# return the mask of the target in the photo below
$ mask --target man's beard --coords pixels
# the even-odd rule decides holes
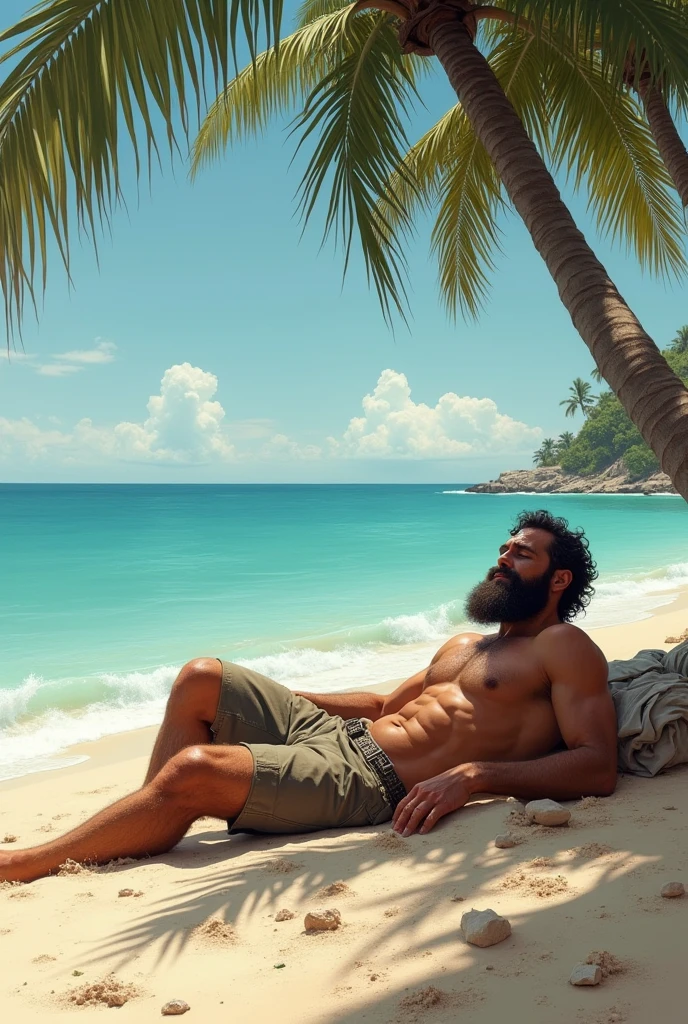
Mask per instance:
[[[482,624],[522,622],[540,613],[546,607],[550,594],[550,582],[554,571],[550,567],[538,578],[525,582],[515,571],[504,568],[493,567],[488,572],[487,577],[470,592],[466,600],[465,611],[471,621]],[[503,573],[506,578],[502,580],[495,580],[494,576],[496,572]]]

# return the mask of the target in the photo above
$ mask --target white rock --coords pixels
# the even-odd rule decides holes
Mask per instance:
[[[509,833],[505,833],[497,835],[494,841],[495,846],[500,849],[506,849],[518,846],[520,841],[515,837]]]
[[[339,911],[335,909],[329,909],[310,912],[305,916],[304,926],[307,931],[314,930],[335,930],[341,925],[341,915]]]
[[[665,898],[672,898],[683,897],[686,891],[683,883],[675,881],[663,885],[660,895]]]
[[[473,909],[463,914],[461,920],[461,929],[467,943],[481,947],[489,947],[502,941],[511,935],[511,926],[509,921],[492,910],[488,909],[483,911]]]
[[[189,1004],[180,999],[175,999],[165,1003],[161,1009],[161,1015],[180,1015],[185,1013],[190,1010]]]
[[[525,812],[529,819],[541,825],[550,826],[561,826],[567,824],[571,817],[571,812],[558,803],[549,799],[530,801],[525,808]]]
[[[602,979],[602,972],[600,966],[596,964],[591,964],[579,963],[574,967],[569,980],[570,984],[576,986],[594,986],[599,984]]]

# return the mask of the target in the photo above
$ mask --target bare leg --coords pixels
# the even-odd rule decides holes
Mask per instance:
[[[173,685],[167,705],[164,719],[155,742],[144,784],[149,783],[169,760],[181,750],[192,745],[212,743],[210,727],[215,718],[220,695],[222,672],[220,661],[211,657],[192,660],[183,667]]]
[[[151,783],[100,812],[83,824],[58,839],[31,849],[0,853],[0,881],[30,881],[53,872],[68,858],[80,862],[104,863],[119,857],[141,857],[167,851],[178,843],[194,820],[205,815],[227,818],[235,818],[244,806],[250,790],[253,773],[253,759],[249,750],[242,746],[192,746],[175,755]]]

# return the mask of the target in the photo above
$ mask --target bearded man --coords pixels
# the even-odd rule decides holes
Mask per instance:
[[[101,863],[115,858],[153,856],[174,847],[197,818],[211,816],[227,819],[230,832],[291,833],[337,827],[373,825],[390,820],[401,835],[429,832],[443,816],[462,807],[476,793],[567,799],[612,793],[616,784],[616,717],[607,684],[607,662],[596,644],[570,620],[590,603],[596,571],[583,532],[543,511],[521,513],[486,577],[470,594],[465,605],[469,619],[479,624],[499,624],[495,633],[462,632],[445,643],[427,666],[386,697],[371,693],[299,694],[240,666],[205,657],[187,663],[174,682],[143,786],[60,838],[35,848],[0,853],[0,880],[29,881],[54,871],[66,860]]]

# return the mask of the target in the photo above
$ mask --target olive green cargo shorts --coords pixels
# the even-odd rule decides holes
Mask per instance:
[[[375,825],[392,819],[392,810],[382,784],[347,733],[342,717],[329,715],[307,699],[296,695],[279,683],[246,668],[220,660],[222,665],[222,688],[216,717],[211,727],[215,744],[241,744],[251,752],[254,764],[252,784],[246,804],[238,817],[228,822],[229,832],[290,833],[342,827]]]

